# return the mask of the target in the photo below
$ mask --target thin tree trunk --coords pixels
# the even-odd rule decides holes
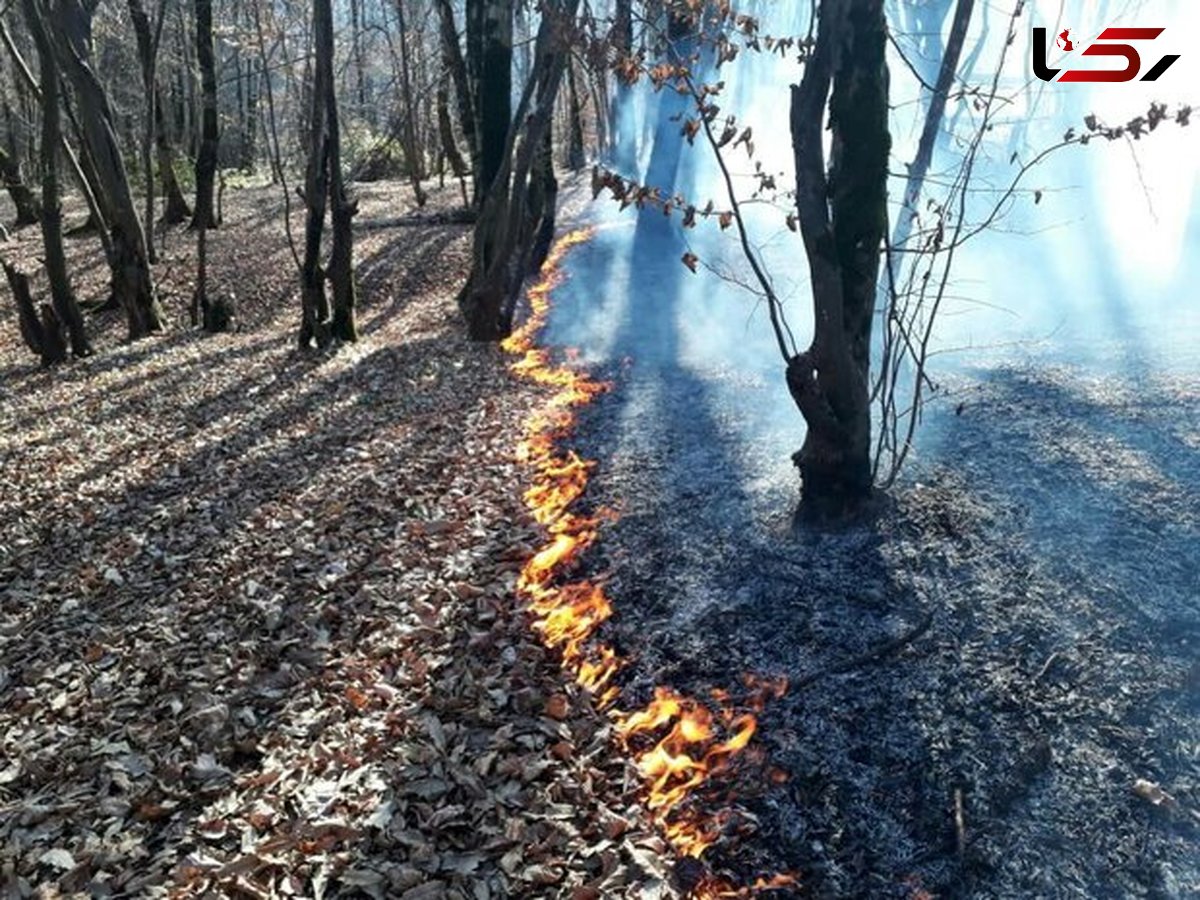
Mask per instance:
[[[917,212],[917,202],[932,160],[933,153],[942,124],[947,100],[954,82],[974,7],[974,0],[958,0],[949,36],[927,112],[916,155],[909,167],[901,211],[897,217],[891,241],[891,247],[902,248],[909,238]]]
[[[568,59],[566,70],[568,85],[570,136],[568,148],[568,167],[573,171],[580,171],[586,163],[580,98],[577,90],[573,63]]]
[[[471,172],[478,182],[480,164],[477,119],[472,84],[460,45],[450,0],[436,0],[439,17],[439,28],[444,64],[452,79],[459,122],[471,162]]]
[[[161,92],[155,104],[156,127],[156,143],[158,167],[164,198],[164,206],[162,220],[167,225],[181,224],[190,218],[192,211],[183,194],[175,172],[175,152],[165,126]]]
[[[406,161],[408,172],[418,207],[423,207],[427,200],[425,193],[420,183],[423,176],[423,163],[418,145],[415,125],[417,116],[417,110],[410,84],[410,70],[409,47],[404,10],[404,0],[396,0],[401,48],[401,69],[402,87],[405,106],[404,119],[404,136]]]
[[[213,31],[212,0],[194,0],[196,36],[196,52],[201,78],[201,129],[200,144],[195,166],[196,196],[191,227],[198,227],[202,223],[210,229],[218,225],[214,203],[216,171],[218,165],[219,131]]]
[[[70,281],[64,248],[58,169],[58,150],[61,139],[60,94],[59,77],[49,38],[42,23],[35,20],[37,9],[33,3],[26,1],[25,10],[38,52],[42,102],[42,134],[41,138],[42,188],[41,226],[46,268],[53,306],[58,321],[65,325],[69,333],[73,355],[77,357],[89,356],[92,351],[86,333],[82,314]]]
[[[102,211],[92,185],[84,171],[78,157],[60,129],[60,147],[71,165],[77,186],[84,197],[91,217],[97,221],[103,221]],[[0,19],[0,38],[8,50],[22,82],[26,85],[31,96],[40,104],[41,100],[41,90],[17,48],[3,19]],[[105,227],[98,231],[106,258],[111,260],[113,252],[110,238]]]
[[[470,201],[465,179],[468,169],[456,145],[450,116],[448,99],[446,87],[444,81],[439,84],[437,95],[437,115],[441,147],[443,159],[449,162],[454,175],[459,180],[464,206],[469,205]]]

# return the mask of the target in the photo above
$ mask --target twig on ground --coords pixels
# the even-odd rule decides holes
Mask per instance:
[[[926,632],[932,624],[933,612],[927,612],[915,626],[900,636],[883,642],[865,652],[826,669],[814,672],[799,679],[790,685],[789,691],[793,693],[802,688],[810,686],[825,678],[850,672],[885,659],[914,641]]]

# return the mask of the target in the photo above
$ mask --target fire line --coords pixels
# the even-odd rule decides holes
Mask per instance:
[[[652,819],[679,856],[698,858],[717,841],[733,816],[732,810],[710,813],[695,802],[698,791],[719,773],[727,772],[755,735],[758,713],[768,698],[782,696],[787,683],[743,677],[750,696],[741,709],[734,707],[725,692],[713,691],[714,706],[660,686],[645,708],[624,712],[614,705],[620,690],[612,683],[623,662],[611,647],[593,638],[597,630],[614,612],[601,582],[569,578],[581,554],[596,541],[605,514],[582,515],[571,508],[586,488],[595,463],[560,445],[573,434],[578,410],[611,387],[583,371],[554,361],[549,350],[535,343],[548,318],[552,293],[566,278],[561,262],[571,249],[592,239],[596,229],[580,228],[564,235],[555,242],[535,282],[526,292],[530,312],[526,320],[501,346],[516,357],[510,368],[519,377],[554,389],[546,403],[529,417],[516,454],[533,471],[533,481],[522,497],[536,522],[546,531],[546,542],[523,564],[516,590],[534,617],[533,626],[546,645],[560,652],[563,667],[609,714],[644,783],[645,802]],[[790,874],[758,879],[751,887],[737,888],[708,874],[689,893],[696,898],[736,897],[796,884]]]

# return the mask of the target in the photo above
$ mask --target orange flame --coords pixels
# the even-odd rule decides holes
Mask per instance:
[[[535,283],[528,289],[529,317],[501,346],[518,357],[510,369],[521,378],[556,389],[542,409],[529,416],[516,456],[534,470],[533,483],[522,496],[535,521],[547,531],[547,541],[524,564],[516,585],[545,644],[560,651],[564,669],[605,708],[611,707],[619,691],[611,682],[623,663],[612,648],[593,639],[596,631],[614,612],[602,584],[586,580],[570,581],[563,579],[581,555],[596,539],[599,525],[608,513],[584,516],[570,510],[586,489],[594,462],[557,446],[574,431],[576,412],[610,387],[580,370],[554,362],[549,351],[536,346],[535,339],[547,320],[552,292],[565,280],[560,262],[571,248],[590,239],[594,230],[583,228],[564,235],[552,248]],[[787,683],[761,681],[748,676],[743,679],[751,694],[745,704],[752,712],[739,712],[725,691],[712,691],[715,707],[660,686],[648,706],[635,712],[610,711],[619,733],[645,783],[646,803],[655,821],[678,854],[697,857],[718,840],[732,813],[706,813],[693,802],[698,790],[730,765],[732,758],[746,747],[758,727],[754,712],[760,712],[768,696],[781,696]],[[738,889],[709,875],[691,891],[696,898],[738,897],[795,883],[791,875],[777,875]]]

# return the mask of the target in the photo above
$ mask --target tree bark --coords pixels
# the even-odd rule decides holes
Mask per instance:
[[[475,190],[484,194],[489,191],[504,162],[506,144],[512,119],[513,0],[482,0],[481,44],[475,93],[480,124],[480,159],[479,180]]]
[[[543,151],[566,61],[564,26],[573,20],[579,0],[563,0],[544,4],[536,42],[533,67],[517,108],[516,121],[523,124],[509,133],[496,177],[487,193],[473,236],[473,264],[471,276],[459,299],[467,324],[471,340],[492,341],[503,339],[511,332],[513,315],[520,286],[533,261],[541,226],[548,213],[552,216],[555,190],[534,167]]]
[[[160,91],[155,104],[156,130],[156,150],[159,174],[164,197],[162,220],[167,225],[177,225],[187,221],[192,216],[192,211],[183,194],[175,172],[175,151],[165,126],[162,97]]]
[[[83,317],[70,281],[64,249],[58,167],[58,152],[61,139],[60,96],[59,76],[49,38],[43,23],[36,21],[37,5],[26,0],[25,10],[38,53],[41,90],[42,124],[41,141],[42,185],[42,203],[40,215],[46,271],[57,321],[65,325],[70,336],[72,354],[78,358],[90,355],[92,350],[86,334]]]
[[[917,202],[932,160],[933,153],[942,124],[947,99],[954,82],[974,7],[974,0],[958,0],[948,41],[941,59],[941,64],[931,97],[917,151],[913,163],[909,166],[902,207],[894,228],[891,243],[894,248],[902,248],[909,238],[917,211]]]
[[[147,254],[145,235],[133,200],[123,159],[113,130],[111,109],[106,95],[89,62],[91,14],[78,0],[59,0],[54,8],[57,27],[51,31],[57,58],[73,88],[79,104],[83,131],[92,164],[113,211],[110,234],[112,247],[111,267],[114,294],[126,314],[129,338],[136,339],[163,329],[163,315],[156,296]],[[25,0],[40,7],[42,0]]]
[[[406,160],[406,165],[418,207],[423,207],[428,199],[421,185],[421,180],[424,174],[422,160],[416,133],[417,105],[411,89],[409,47],[404,9],[404,0],[396,0],[401,50],[401,82],[405,107],[403,128]]]
[[[792,88],[791,124],[796,173],[799,222],[810,270],[814,311],[814,336],[808,349],[789,360],[787,385],[808,426],[804,444],[794,458],[802,476],[801,516],[814,520],[838,519],[859,512],[871,497],[869,369],[870,333],[886,218],[886,182],[890,137],[887,125],[887,73],[885,59],[885,25],[882,0],[847,0],[843,3],[821,3],[817,42],[800,85]],[[823,142],[827,99],[832,138],[830,168],[826,175]]]
[[[202,224],[213,229],[218,223],[214,205],[216,170],[218,165],[219,131],[213,33],[212,0],[194,0],[197,60],[201,78],[201,128],[200,143],[195,165],[196,195],[191,226],[195,228]]]
[[[333,71],[333,21],[330,0],[313,0],[314,58],[310,139],[305,191],[307,207],[304,258],[301,270],[302,314],[299,344],[303,350],[314,344],[322,349],[334,338],[349,341],[356,340],[355,308],[356,294],[353,267],[352,220],[357,208],[348,197],[341,170],[339,125]],[[331,200],[333,239],[328,273],[333,295],[332,313],[325,287],[326,274],[321,264],[321,245],[327,200]]]
[[[37,316],[27,275],[18,271],[7,263],[2,263],[3,268],[18,311],[18,323],[22,337],[31,351],[40,356],[43,367],[66,361],[66,346],[63,335],[63,328],[51,306],[43,304],[41,321]]]
[[[577,89],[573,63],[568,59],[566,70],[568,85],[570,133],[568,148],[568,167],[573,171],[580,171],[586,164],[582,118],[581,103]]]
[[[4,149],[0,148],[0,173],[17,213],[15,225],[21,227],[36,223],[40,216],[38,199],[32,190],[24,181],[19,163],[16,158],[7,153]]]
[[[458,119],[471,163],[471,172],[478,183],[480,161],[476,110],[471,80],[460,44],[450,0],[436,0],[439,15],[440,33],[444,64],[453,82]]]
[[[449,162],[454,175],[459,181],[465,206],[470,204],[465,178],[468,171],[466,163],[459,151],[456,143],[449,111],[449,101],[444,80],[439,86],[437,92],[437,118],[443,159]]]

